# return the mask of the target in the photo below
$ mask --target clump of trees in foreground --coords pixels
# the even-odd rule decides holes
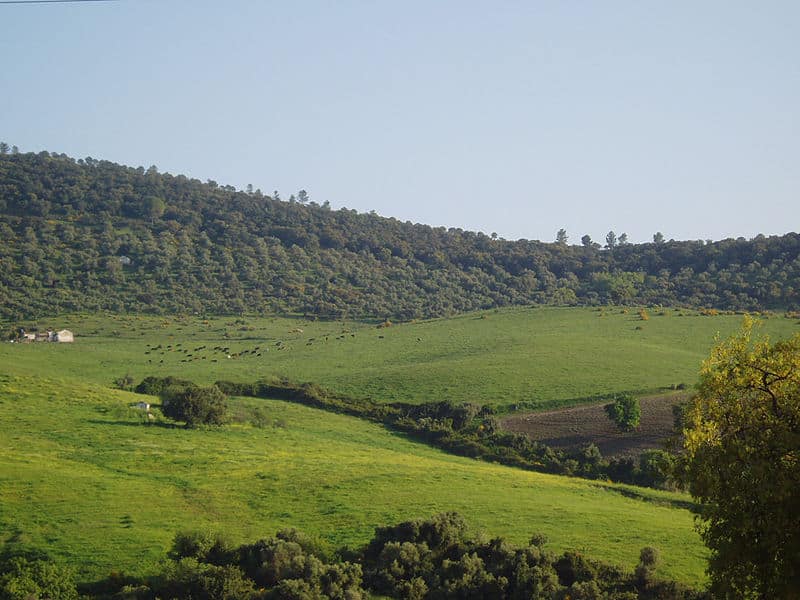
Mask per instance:
[[[327,598],[338,600],[361,600],[376,594],[397,598],[420,599],[606,599],[610,600],[653,599],[705,599],[707,594],[655,577],[658,552],[649,546],[642,550],[639,564],[631,571],[590,560],[575,550],[558,555],[546,550],[544,536],[534,535],[527,546],[517,548],[501,538],[488,539],[471,533],[463,519],[455,513],[445,513],[426,520],[415,520],[377,529],[371,541],[361,548],[328,553],[319,541],[294,530],[282,530],[273,537],[238,546],[228,543],[222,536],[195,532],[178,534],[160,572],[149,577],[135,578],[118,573],[81,590],[87,597],[123,600],[152,600],[159,598],[202,600],[313,600]],[[66,571],[41,560],[13,559],[0,568],[0,598],[7,600],[49,599],[54,600],[78,600],[78,591]],[[51,568],[58,577],[47,574]]]

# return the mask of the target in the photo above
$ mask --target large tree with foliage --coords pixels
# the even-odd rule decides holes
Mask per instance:
[[[160,395],[163,413],[172,419],[185,422],[187,427],[193,427],[200,424],[213,425],[220,425],[224,423],[227,406],[225,394],[215,385],[205,388],[191,384],[171,386],[162,391]]]
[[[741,332],[716,346],[703,365],[698,393],[686,416],[684,431],[688,481],[692,495],[705,505],[700,521],[701,533],[711,552],[709,569],[714,593],[721,597],[797,598],[800,581],[800,435],[800,335],[771,345],[767,339],[755,339],[752,320],[747,318]]]

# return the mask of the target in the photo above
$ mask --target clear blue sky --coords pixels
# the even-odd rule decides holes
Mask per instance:
[[[607,231],[627,232],[632,241],[649,241],[656,230],[674,239],[716,239],[800,230],[800,1],[724,1],[326,2],[264,2],[253,0],[122,0],[76,4],[0,5],[0,139],[27,151],[46,150],[143,166],[244,188],[248,184],[284,195],[306,188],[312,200],[417,222],[498,233],[501,237],[551,240],[562,226],[575,244],[585,232],[601,242]]]

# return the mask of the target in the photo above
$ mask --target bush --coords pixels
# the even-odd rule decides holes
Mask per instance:
[[[613,397],[613,402],[604,406],[607,415],[619,428],[627,431],[632,430],[637,428],[640,422],[641,412],[640,404],[638,399],[629,394],[618,394]]]
[[[584,582],[594,580],[597,574],[595,566],[590,563],[584,556],[577,552],[573,551],[567,551],[554,563],[554,567],[558,575],[559,580],[561,584],[567,587],[571,586],[576,582]]]
[[[164,377],[148,376],[133,389],[136,393],[156,396],[160,396],[163,391],[170,387],[177,386],[189,386],[194,385],[191,381],[181,379],[171,376]]]
[[[319,540],[290,529],[278,532],[276,536],[234,548],[217,536],[203,533],[179,533],[159,575],[139,580],[113,574],[99,590],[96,586],[92,597],[120,600],[151,600],[157,598],[208,600],[358,600],[379,595],[412,600],[433,599],[510,599],[547,598],[551,600],[632,600],[636,599],[708,600],[706,595],[654,577],[659,553],[653,548],[643,548],[634,574],[621,567],[593,562],[575,550],[556,556],[542,549],[543,536],[535,536],[528,547],[517,548],[501,538],[489,539],[469,532],[463,519],[455,513],[445,513],[426,520],[416,520],[376,529],[374,538],[362,549],[340,549],[335,563],[326,558]],[[34,596],[78,600],[77,595],[57,595],[55,588],[48,588],[48,596],[37,595],[36,588],[22,588]],[[4,575],[0,575],[0,599],[29,600],[23,595],[3,596]]]
[[[11,559],[6,565],[0,564],[0,597],[4,600],[27,600],[31,598],[47,598],[51,600],[78,600],[79,596],[70,570],[45,560],[36,560],[30,561],[21,557]]]
[[[223,424],[227,407],[226,402],[226,396],[215,386],[204,388],[193,385],[187,386],[172,386],[161,392],[160,396],[162,403],[162,412],[167,416],[178,421],[184,421],[187,427],[193,427],[199,424],[218,425]]]
[[[157,597],[180,598],[188,598],[228,600],[250,600],[258,597],[253,582],[245,577],[241,570],[235,565],[218,566],[201,562],[193,558],[185,558],[167,564],[161,576],[162,585],[156,590]]]
[[[116,388],[127,391],[133,391],[134,378],[128,373],[125,375],[115,379],[113,383]]]
[[[641,549],[640,554],[640,560],[635,570],[635,578],[638,586],[642,589],[650,585],[654,578],[654,572],[660,560],[659,552],[656,548],[647,546]]]
[[[640,469],[638,484],[651,487],[665,487],[672,476],[675,468],[676,460],[675,456],[663,450],[655,449],[644,451],[640,456],[639,471]]]

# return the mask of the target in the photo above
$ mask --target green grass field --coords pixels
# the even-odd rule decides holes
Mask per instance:
[[[657,545],[665,560],[660,574],[694,584],[703,582],[704,550],[692,527],[692,514],[679,506],[688,499],[682,495],[527,472],[447,455],[370,423],[279,401],[232,400],[234,412],[244,413],[254,406],[264,406],[273,425],[259,429],[244,423],[217,429],[191,430],[142,423],[141,415],[129,406],[143,397],[57,377],[0,376],[0,541],[43,549],[78,568],[80,577],[90,579],[106,575],[113,567],[133,573],[151,573],[177,530],[206,529],[224,531],[236,542],[272,535],[279,527],[292,526],[319,536],[333,547],[366,543],[376,526],[453,510],[461,512],[476,529],[523,543],[536,531],[547,534],[553,551],[576,547],[591,557],[633,568],[642,545]]]
[[[725,337],[741,325],[741,315],[705,317],[686,310],[650,310],[650,320],[640,321],[636,310],[572,308],[531,308],[502,310],[382,328],[363,323],[317,322],[283,318],[217,318],[206,320],[197,317],[77,316],[39,320],[38,327],[71,328],[77,336],[75,345],[39,344],[0,344],[0,364],[10,365],[15,373],[68,375],[105,385],[129,372],[137,381],[148,375],[175,375],[208,384],[220,378],[247,382],[276,375],[302,382],[311,381],[352,397],[370,397],[379,401],[427,402],[447,399],[488,404],[507,404],[521,402],[553,407],[577,398],[618,391],[654,390],[680,383],[694,384],[701,360],[707,355],[718,333]],[[762,330],[777,339],[800,331],[795,320],[774,316],[764,321]],[[228,352],[214,351],[213,347],[229,347]]]
[[[115,568],[139,574],[152,572],[177,530],[200,528],[225,531],[236,542],[271,535],[280,527],[292,526],[319,536],[333,547],[367,542],[375,527],[452,510],[461,512],[475,528],[522,543],[535,531],[547,534],[553,550],[579,548],[592,557],[632,568],[645,544],[659,547],[665,561],[660,573],[694,585],[704,581],[704,551],[685,506],[688,496],[527,472],[451,456],[369,423],[278,401],[232,399],[233,413],[246,414],[256,406],[266,408],[271,425],[261,429],[237,422],[220,429],[192,430],[142,423],[142,415],[129,406],[143,397],[112,389],[111,382],[120,376],[175,375],[206,384],[218,379],[249,382],[269,375],[314,382],[344,394],[384,401],[426,402],[446,399],[501,404],[525,401],[544,407],[595,394],[626,390],[650,390],[683,382],[691,384],[717,333],[725,336],[739,327],[741,316],[704,317],[688,311],[652,311],[647,322],[618,310],[539,308],[504,310],[381,328],[366,323],[314,322],[288,318],[223,318],[80,315],[40,320],[37,327],[70,328],[77,334],[75,344],[0,344],[0,542],[42,549],[76,566],[83,579],[99,578]],[[800,330],[794,320],[775,316],[764,321],[763,331],[778,339]]]

